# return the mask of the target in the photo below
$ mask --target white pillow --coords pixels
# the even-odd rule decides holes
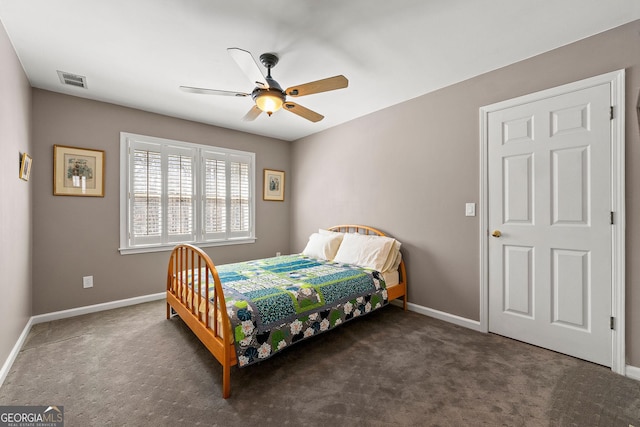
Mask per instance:
[[[395,240],[389,237],[364,235],[355,233],[345,233],[342,242],[334,259],[335,262],[350,264],[379,271],[383,269],[390,252],[394,245]]]
[[[399,256],[400,258],[400,251],[401,243],[394,239],[394,243],[392,249],[391,249],[381,272],[396,271],[400,263]]]
[[[325,229],[319,229],[318,232],[319,234],[324,235],[329,235],[333,236],[338,235],[342,238],[343,237],[345,233],[343,232],[338,232]]]
[[[342,236],[322,235],[318,233],[312,233],[308,242],[302,253],[307,256],[317,258],[329,260],[333,260],[342,240]]]

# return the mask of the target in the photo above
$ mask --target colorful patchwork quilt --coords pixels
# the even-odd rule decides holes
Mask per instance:
[[[298,254],[225,265],[216,267],[224,289],[228,314],[231,322],[239,367],[243,367],[267,358],[296,342],[329,330],[345,322],[382,307],[388,303],[387,290],[381,273],[349,265],[310,258]]]

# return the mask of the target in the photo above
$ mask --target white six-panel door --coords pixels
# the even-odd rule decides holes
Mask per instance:
[[[490,112],[487,119],[488,147],[489,239],[489,331],[608,366],[612,365],[612,333],[610,327],[612,295],[611,157],[610,84],[601,85]]]

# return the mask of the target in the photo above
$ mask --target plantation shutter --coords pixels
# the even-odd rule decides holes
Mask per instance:
[[[205,240],[209,240],[213,239],[226,237],[227,221],[227,189],[226,163],[225,154],[207,153],[204,160],[205,177],[204,178],[204,230]]]
[[[249,235],[250,227],[250,206],[251,200],[250,189],[250,158],[244,156],[230,155],[229,167],[230,183],[229,189],[230,201],[230,237],[243,237]]]
[[[162,199],[162,171],[160,145],[138,144],[133,151],[133,165],[131,190],[132,204],[130,239],[133,245],[162,243],[163,218]]]
[[[167,173],[166,186],[167,225],[166,232],[166,242],[187,242],[195,240],[194,218],[195,208],[195,150],[176,147],[167,147],[166,164]]]
[[[223,238],[230,239],[248,237],[252,235],[252,176],[252,157],[222,152],[207,151],[203,153],[205,174],[204,181],[204,240],[214,240]]]

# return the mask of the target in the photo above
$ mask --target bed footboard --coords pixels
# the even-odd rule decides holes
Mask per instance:
[[[167,271],[167,320],[171,315],[171,308],[175,311],[217,360],[223,365],[223,377],[222,394],[225,399],[230,396],[230,368],[237,363],[225,301],[221,283],[215,266],[208,255],[200,249],[192,245],[182,244],[175,247],[171,254]]]

